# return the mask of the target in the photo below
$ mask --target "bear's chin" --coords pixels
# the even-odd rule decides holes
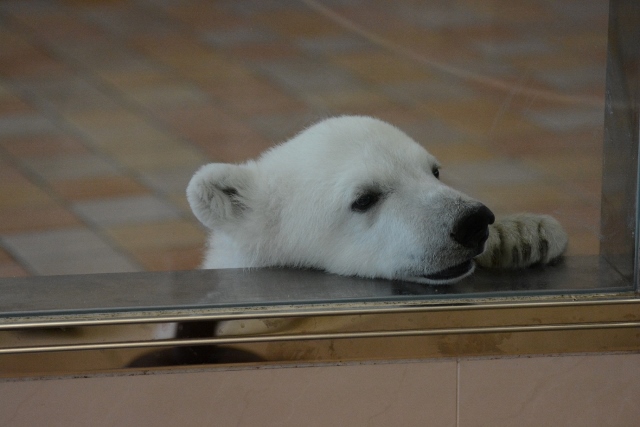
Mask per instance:
[[[404,280],[434,285],[445,285],[454,283],[472,274],[475,269],[475,264],[473,260],[467,260],[467,261],[427,275],[403,278]]]

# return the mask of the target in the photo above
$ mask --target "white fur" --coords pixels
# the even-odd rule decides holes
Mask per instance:
[[[237,165],[215,163],[204,166],[194,175],[187,189],[187,197],[196,217],[212,231],[203,268],[234,268],[280,266],[317,268],[336,274],[374,278],[399,279],[431,283],[445,283],[453,280],[433,280],[424,277],[469,260],[479,254],[456,243],[451,236],[455,221],[480,203],[445,185],[434,176],[433,170],[439,167],[435,158],[400,130],[384,122],[369,117],[345,116],[325,120],[307,129],[292,139],[269,150],[256,160]],[[367,189],[381,193],[380,201],[368,212],[355,212],[352,208],[353,201]],[[471,270],[454,280],[470,274]]]

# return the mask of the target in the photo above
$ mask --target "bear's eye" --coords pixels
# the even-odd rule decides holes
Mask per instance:
[[[364,212],[371,208],[371,207],[377,203],[380,198],[380,194],[376,193],[365,193],[357,198],[352,204],[351,209],[356,212]]]
[[[437,178],[438,180],[440,175],[439,168],[435,167],[434,167],[432,170],[432,172],[433,176]]]

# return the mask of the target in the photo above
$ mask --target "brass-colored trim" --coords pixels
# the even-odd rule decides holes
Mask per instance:
[[[291,310],[235,312],[191,315],[187,313],[180,315],[149,315],[145,317],[113,318],[107,319],[70,319],[60,320],[26,321],[19,320],[7,322],[0,325],[0,331],[40,328],[48,328],[145,324],[169,323],[178,322],[234,320],[284,318],[367,315],[454,311],[475,311],[507,309],[525,309],[563,307],[602,306],[634,304],[640,304],[640,298],[619,298],[621,299],[593,300],[550,301],[490,303],[468,303],[468,305],[430,305],[412,306],[361,308],[340,309],[338,305],[331,309],[313,310]]]
[[[0,349],[0,354],[15,354],[72,351],[122,349],[207,345],[221,345],[272,342],[324,340],[374,338],[469,334],[559,331],[600,329],[619,329],[640,327],[640,322],[609,322],[605,323],[585,323],[550,325],[477,327],[437,329],[427,330],[422,329],[414,330],[354,332],[332,333],[298,334],[268,335],[260,336],[216,338],[165,340],[129,342],[40,346],[17,347]]]
[[[310,363],[452,357],[617,351],[640,351],[640,299],[627,295],[604,299],[604,295],[544,298],[536,301],[493,300],[487,303],[457,301],[448,305],[428,305],[417,301],[393,306],[362,304],[319,306],[297,306],[264,307],[243,311],[239,308],[181,311],[118,313],[128,318],[92,319],[86,315],[49,317],[50,322],[33,322],[34,318],[4,318],[0,338],[0,378],[17,378],[45,376],[90,375],[100,373],[132,373],[157,369],[192,369],[273,364]]]

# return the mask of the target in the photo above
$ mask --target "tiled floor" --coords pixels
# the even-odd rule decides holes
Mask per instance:
[[[197,267],[206,235],[190,212],[183,193],[195,168],[209,161],[235,162],[250,158],[320,118],[341,113],[371,114],[396,124],[426,146],[444,164],[443,179],[487,203],[498,214],[525,210],[554,214],[570,232],[570,254],[592,254],[598,251],[601,161],[607,20],[606,0],[515,1],[511,0],[441,2],[332,0],[313,1],[95,0],[9,0],[0,2],[0,276],[178,269]]]

